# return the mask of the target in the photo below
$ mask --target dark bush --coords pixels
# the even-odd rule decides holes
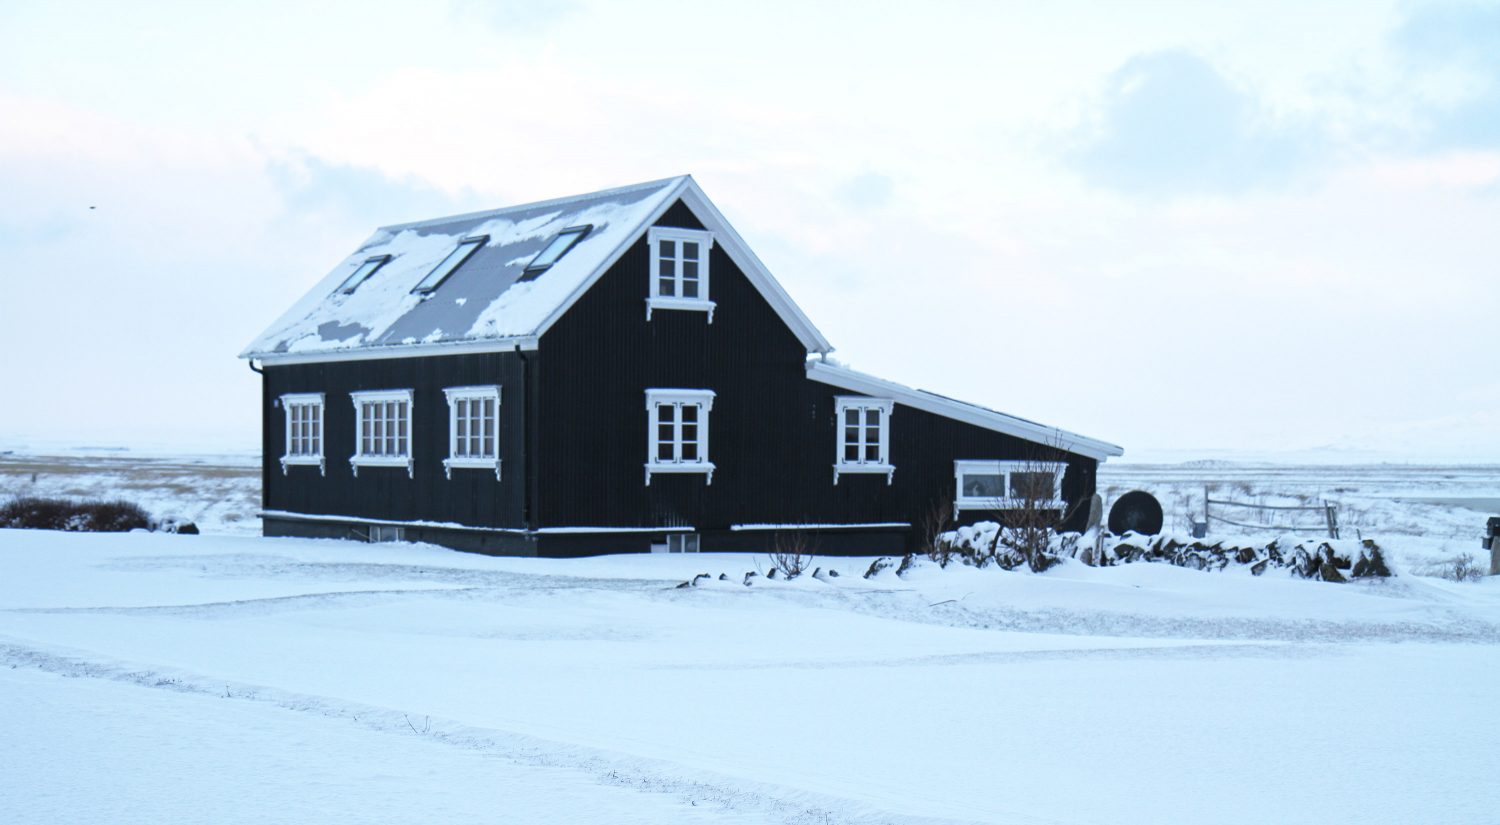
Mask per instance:
[[[148,514],[136,504],[124,500],[104,501],[81,501],[61,499],[21,497],[0,505],[0,528],[43,529],[83,532],[123,532],[139,528],[149,528],[151,524]]]

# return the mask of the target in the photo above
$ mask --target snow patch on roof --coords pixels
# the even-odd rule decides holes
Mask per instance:
[[[380,228],[243,351],[242,357],[329,352],[410,343],[455,343],[536,335],[549,316],[573,297],[680,190],[685,176],[566,199]],[[587,224],[594,228],[552,267],[531,280],[520,280],[526,264],[562,229]],[[410,291],[465,238],[487,235],[489,240],[429,295],[415,295]],[[382,255],[393,257],[348,295],[336,288],[368,258]]]

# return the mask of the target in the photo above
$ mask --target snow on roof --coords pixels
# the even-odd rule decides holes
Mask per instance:
[[[682,176],[589,194],[445,218],[381,227],[243,351],[241,358],[329,353],[392,346],[460,344],[540,335],[549,318],[566,304],[679,194],[690,179]],[[411,290],[465,238],[487,235],[490,240],[428,295],[412,294]],[[592,230],[551,267],[532,280],[520,280],[526,265],[564,228],[591,224]],[[368,258],[385,255],[393,257],[347,295],[337,289]]]
[[[898,403],[994,431],[1011,435],[1102,461],[1111,456],[1123,456],[1123,447],[1087,437],[928,391],[913,388],[820,360],[807,363],[807,377],[822,383],[870,396],[891,398]]]

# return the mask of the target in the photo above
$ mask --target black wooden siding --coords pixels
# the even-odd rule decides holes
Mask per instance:
[[[454,522],[475,527],[692,527],[704,534],[702,549],[764,549],[772,533],[727,532],[734,524],[918,524],[935,501],[952,503],[955,459],[1034,459],[1037,444],[897,404],[890,422],[890,459],[896,468],[893,485],[882,475],[845,474],[833,483],[836,435],[835,396],[856,394],[805,378],[806,349],[719,245],[711,252],[710,298],[717,303],[713,324],[699,311],[658,310],[646,321],[650,252],[643,236],[541,339],[539,351],[267,366],[264,381],[264,506],[270,510],[395,521]],[[710,420],[709,457],[717,466],[711,486],[701,474],[656,474],[646,485],[647,388],[711,389],[716,393]],[[355,478],[348,463],[355,447],[353,390],[413,389],[414,479],[403,468],[363,467]],[[462,469],[446,479],[441,463],[448,451],[448,410],[443,387],[501,384],[499,433],[503,481],[486,470]],[[326,477],[307,465],[280,468],[286,416],[275,404],[282,393],[324,392]],[[605,538],[553,534],[539,546],[545,555],[646,550],[652,534],[628,533]],[[893,552],[903,534],[881,531],[829,533],[827,552]],[[1069,455],[1064,496],[1078,502],[1094,492],[1096,461]],[[657,225],[703,228],[684,204],[678,202]],[[965,523],[988,515],[963,513]]]
[[[499,527],[521,528],[526,474],[522,452],[522,411],[526,397],[520,357],[513,352],[381,360],[365,360],[265,367],[263,409],[264,507],[270,510],[403,521],[419,520]],[[355,391],[413,389],[412,438],[415,477],[409,478],[405,468],[364,466],[354,478],[349,460],[355,450],[355,412],[350,393]],[[502,481],[488,469],[455,469],[448,480],[441,462],[448,457],[449,408],[442,389],[450,386],[502,385],[497,444],[502,462]],[[281,394],[304,392],[324,392],[326,477],[314,466],[290,465],[284,475],[279,460],[285,449],[285,414],[276,404]]]
[[[1036,444],[897,404],[891,420],[890,457],[896,468],[893,485],[882,475],[843,475],[833,484],[836,431],[834,396],[855,394],[805,378],[806,350],[719,245],[712,251],[710,297],[717,305],[712,324],[698,311],[658,310],[646,321],[650,252],[644,239],[631,248],[542,339],[537,401],[539,427],[537,517],[539,526],[644,527],[687,526],[711,532],[746,523],[916,523],[935,500],[952,500],[954,459],[1034,459]],[[699,474],[654,474],[648,487],[643,476],[647,452],[646,388],[710,389],[717,393],[710,418],[709,457],[716,467],[711,485]],[[1063,493],[1075,501],[1093,493],[1095,461],[1071,455]],[[680,202],[657,225],[702,228]],[[983,514],[964,513],[967,522]]]

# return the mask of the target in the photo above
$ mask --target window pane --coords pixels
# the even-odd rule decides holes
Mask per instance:
[[[660,462],[672,462],[674,459],[674,446],[670,439],[663,440],[658,443],[656,460]]]
[[[867,426],[874,427],[879,427],[881,411],[877,409],[867,409],[865,412],[865,422]]]
[[[682,247],[682,258],[686,261],[690,260],[695,261],[699,258],[699,244],[695,242],[683,242]]]
[[[1004,496],[1004,478],[1002,474],[968,473],[963,476],[962,490],[964,496],[972,497],[998,498]]]
[[[698,420],[699,409],[696,405],[686,404],[680,408],[680,414],[681,420],[685,423],[692,423]]]
[[[853,426],[859,423],[859,409],[847,409],[845,412],[845,424]]]
[[[676,291],[675,280],[669,277],[660,278],[658,292],[659,296],[672,297],[676,297]]]
[[[697,424],[684,422],[681,427],[681,440],[684,442],[696,442],[698,429]]]
[[[1053,494],[1054,480],[1054,474],[1050,472],[1012,472],[1010,476],[1011,496],[1023,500],[1050,500]]]
[[[682,264],[682,272],[684,277],[698,278],[698,262],[695,260],[685,260]]]
[[[853,463],[857,463],[859,459],[859,448],[857,444],[848,444],[844,447],[843,458],[845,462]]]
[[[844,429],[844,443],[858,445],[862,439],[860,439],[861,429],[856,426],[851,426]]]
[[[659,256],[664,259],[671,259],[676,257],[676,250],[675,241],[664,239],[659,241]]]
[[[674,427],[672,423],[664,422],[658,425],[658,441],[670,443],[674,440]]]
[[[664,279],[673,278],[676,272],[673,259],[664,258],[659,261],[658,276]]]
[[[865,459],[866,463],[879,463],[880,458],[879,453],[879,448],[878,444],[871,444],[866,446],[865,451]]]
[[[693,442],[689,442],[685,441],[682,446],[682,461],[698,461],[698,445]]]
[[[436,289],[451,273],[459,268],[471,254],[486,241],[480,239],[462,242],[452,251],[414,288],[412,292],[421,293],[431,292]]]

